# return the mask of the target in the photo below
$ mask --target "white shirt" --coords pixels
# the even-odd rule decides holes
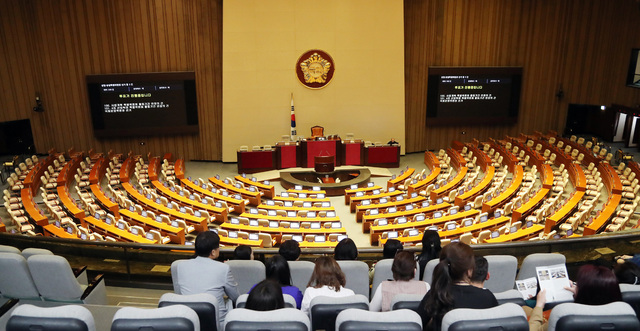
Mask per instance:
[[[430,285],[426,282],[414,280],[408,281],[386,281],[381,283],[377,288],[369,305],[369,310],[377,312],[382,311],[389,311],[391,307],[383,307],[383,286],[387,286],[384,284],[399,284],[403,283],[410,284],[408,283],[422,284],[422,282],[425,286],[424,291],[410,293],[404,292],[399,292],[395,294],[399,294],[403,293],[410,294],[416,294],[423,295],[427,293],[430,289]]]
[[[301,305],[301,311],[305,313],[310,314],[310,303],[313,298],[321,296],[334,297],[341,297],[352,296],[356,294],[350,289],[342,287],[336,292],[334,288],[325,285],[319,288],[308,287],[305,291],[303,297]]]

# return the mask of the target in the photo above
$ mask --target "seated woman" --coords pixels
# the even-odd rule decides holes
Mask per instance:
[[[470,282],[475,266],[474,252],[470,246],[463,243],[456,242],[445,246],[440,253],[440,261],[433,271],[433,279],[431,288],[424,297],[419,306],[418,310],[423,322],[423,330],[430,330],[439,331],[443,316],[451,309],[462,308],[482,309],[496,307],[498,303],[494,295],[488,290],[472,286]]]
[[[275,255],[265,262],[266,278],[267,280],[271,280],[280,285],[283,292],[281,293],[291,295],[295,299],[297,308],[300,309],[303,296],[301,291],[297,287],[292,285],[289,265],[285,258],[279,255]]]
[[[424,276],[424,272],[426,265],[430,260],[439,258],[439,256],[441,249],[441,241],[438,232],[434,230],[425,230],[423,234],[422,241],[422,252],[419,254],[417,259],[419,263],[420,269],[419,279],[423,280]]]
[[[306,290],[305,290],[300,310],[308,314],[310,313],[310,304],[313,298],[320,296],[339,297],[351,296],[356,294],[350,289],[344,288],[346,281],[345,276],[337,262],[331,257],[324,256],[316,259],[315,266]]]
[[[566,287],[565,289],[573,292],[574,302],[587,305],[602,305],[618,301],[622,301],[622,296],[617,278],[612,270],[603,266],[597,266],[588,264],[581,267],[578,271],[575,283],[571,283],[571,287]],[[547,325],[542,317],[543,313],[543,308],[546,302],[546,291],[540,291],[537,296],[536,306],[532,311],[529,320],[530,330],[547,330]]]
[[[349,238],[344,238],[337,244],[334,250],[334,257],[336,261],[345,260],[356,260],[358,255],[358,251],[356,246],[353,240]]]
[[[245,307],[247,309],[262,311],[267,311],[285,308],[284,304],[283,293],[279,284],[269,279],[266,279],[256,285],[249,294]]]
[[[384,281],[378,286],[369,306],[369,311],[389,311],[391,302],[397,294],[418,294],[422,295],[426,294],[429,289],[429,284],[423,281],[414,280],[416,269],[416,264],[414,258],[413,253],[408,251],[399,251],[395,256],[392,266],[393,281]]]
[[[252,250],[253,249],[249,246],[244,245],[240,245],[235,248],[234,253],[234,260],[253,260],[254,258]]]

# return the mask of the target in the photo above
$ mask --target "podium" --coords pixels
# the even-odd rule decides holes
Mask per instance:
[[[335,156],[331,155],[332,156],[315,156],[314,159],[314,171],[320,174],[326,174],[334,172],[335,168]]]

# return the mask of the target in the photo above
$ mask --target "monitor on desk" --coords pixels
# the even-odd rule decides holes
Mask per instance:
[[[374,183],[370,182],[368,184],[367,182],[367,187],[374,187]]]
[[[300,228],[300,224],[297,222],[293,222],[290,224],[290,228],[293,229],[298,229]]]
[[[272,228],[278,228],[279,226],[279,222],[277,221],[269,221],[269,227]]]
[[[408,211],[410,211],[414,209],[414,206],[411,204],[409,204],[405,206],[405,210]]]
[[[337,229],[342,228],[342,226],[341,222],[332,222],[331,224],[331,228]]]
[[[268,216],[276,216],[277,214],[278,213],[274,210],[268,210]]]
[[[232,238],[237,239],[238,237],[238,233],[234,231],[232,231],[228,232],[229,239],[230,238]]]
[[[473,219],[469,218],[467,218],[463,220],[463,223],[465,227],[470,226],[473,224]]]
[[[336,217],[336,212],[334,211],[327,211],[327,217]]]
[[[382,192],[378,189],[374,189],[376,190],[373,190],[372,194],[374,195],[378,195]]]
[[[328,201],[323,201],[321,205],[326,208],[331,206],[331,203]]]
[[[363,200],[361,203],[361,205],[366,206],[371,204],[371,201],[369,200]]]
[[[390,239],[394,239],[398,238],[398,232],[396,231],[391,231],[387,233],[387,238]]]
[[[255,233],[250,233],[249,236],[249,240],[256,241],[260,240],[259,239],[259,234]]]
[[[388,202],[388,199],[386,198],[380,198],[379,200],[379,204],[384,204]]]
[[[298,214],[294,211],[287,211],[287,217],[296,217],[297,215]]]
[[[441,204],[445,201],[441,198],[438,198],[436,201],[437,204]]]
[[[267,200],[266,203],[266,205],[271,206],[275,206],[275,202],[272,200]]]
[[[442,212],[438,211],[436,211],[435,213],[434,211],[433,218],[438,218],[442,217]]]
[[[377,209],[371,209],[370,211],[369,209],[369,214],[372,215],[377,215],[379,214],[379,210]]]
[[[250,208],[249,212],[251,213],[249,214],[259,214],[258,209],[254,208]]]
[[[307,198],[307,194],[305,193],[299,193],[298,196],[298,198],[302,199],[306,199]]]
[[[252,226],[258,226],[259,224],[258,220],[255,220],[253,219],[249,221],[249,225]]]
[[[415,216],[415,221],[424,221],[426,218],[424,214],[420,214]]]
[[[238,219],[234,217],[235,218],[231,218],[230,221],[231,224],[240,224],[240,223],[239,219]]]
[[[314,239],[315,242],[325,242],[326,240],[325,236],[323,235],[316,235]]]
[[[319,229],[321,228],[321,224],[318,222],[314,222],[310,224],[310,228],[313,229]]]
[[[293,207],[293,202],[291,201],[284,201],[284,206],[287,207]]]
[[[294,188],[296,190],[303,190],[303,186],[301,185],[295,185]]]
[[[351,186],[350,184],[350,189],[353,190],[357,189],[358,187],[358,185],[356,184],[352,184]]]
[[[338,235],[337,240],[339,242],[343,240],[344,239],[348,238],[348,235],[344,234],[340,235]]]
[[[317,199],[323,199],[327,196],[323,193],[318,193],[316,196]]]
[[[393,192],[397,189],[395,187],[392,187],[388,188],[387,192]]]
[[[317,213],[314,211],[308,211],[307,214],[307,218],[315,218],[317,217]]]
[[[404,196],[403,195],[399,195],[397,196],[396,197],[396,201],[402,201],[404,200]]]
[[[283,198],[289,197],[289,193],[287,192],[282,192],[281,195],[281,197],[285,197]]]
[[[395,213],[397,212],[397,208],[395,207],[390,207],[387,209],[387,213]]]
[[[302,242],[303,240],[303,239],[302,235],[294,235],[293,234],[292,239],[298,242]]]
[[[396,223],[399,224],[403,224],[407,223],[407,218],[405,217],[399,217],[396,219]]]
[[[420,235],[419,234],[419,230],[415,229],[410,229],[408,232],[408,236],[412,237]]]
[[[73,234],[73,230],[72,227],[67,227],[66,230],[67,233],[72,234]]]
[[[304,201],[303,203],[303,207],[306,208],[312,208],[312,203],[308,201]]]

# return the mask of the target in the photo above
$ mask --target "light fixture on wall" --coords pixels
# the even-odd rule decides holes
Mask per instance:
[[[36,106],[32,108],[34,112],[44,112],[44,109],[42,105],[42,101],[41,101],[39,93],[36,93],[35,99],[36,103]]]

